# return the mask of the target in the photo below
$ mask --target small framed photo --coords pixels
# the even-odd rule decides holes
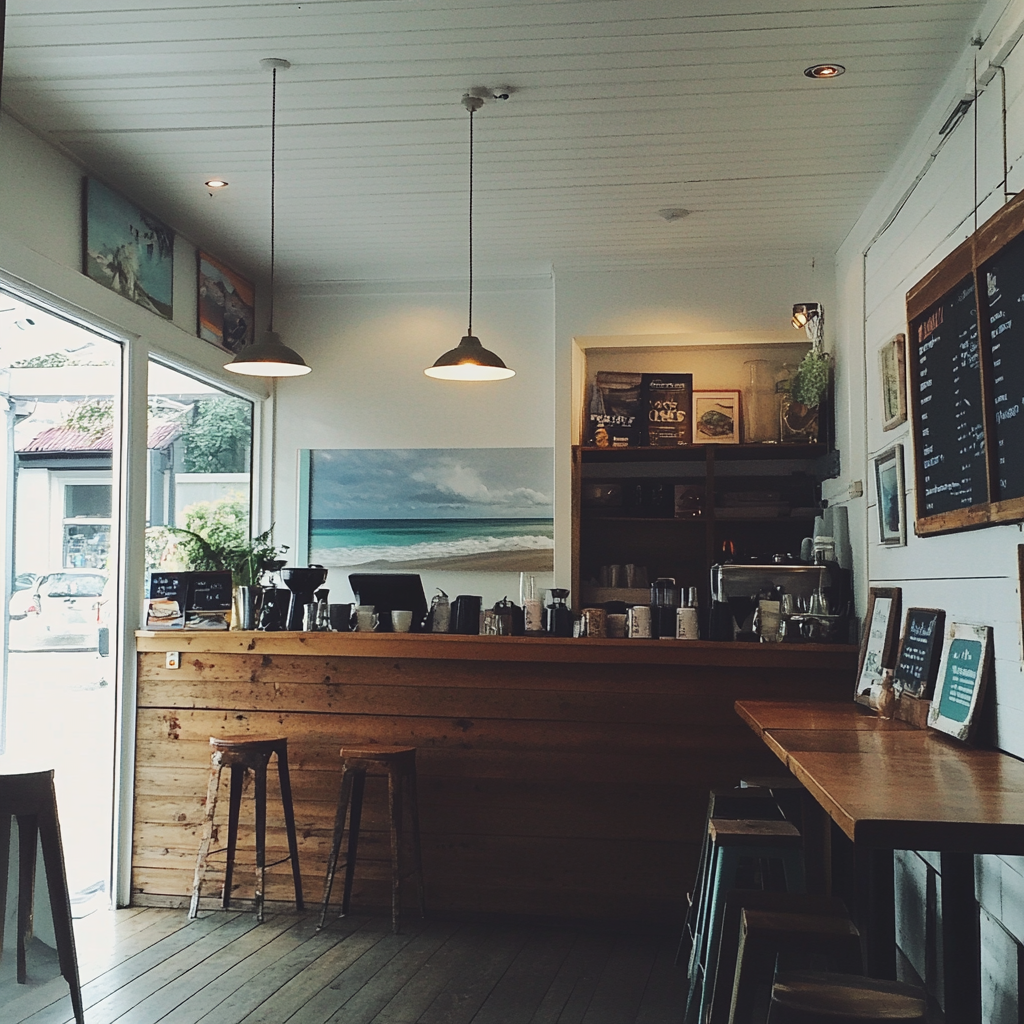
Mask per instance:
[[[702,443],[735,444],[740,443],[740,390],[694,390],[693,395],[693,441],[698,444]]]
[[[879,542],[886,546],[906,546],[906,520],[903,445],[895,445],[874,459],[879,533]]]
[[[928,725],[967,744],[973,739],[982,706],[990,668],[992,629],[988,626],[959,623],[950,624],[945,637],[937,681],[929,713]]]
[[[254,338],[255,302],[254,287],[250,282],[207,253],[200,251],[197,255],[198,272],[197,333],[199,337],[234,355],[243,347],[252,343]]]
[[[880,349],[881,390],[883,409],[883,431],[891,430],[907,421],[906,361],[906,336],[900,332]]]
[[[881,682],[882,670],[893,666],[899,634],[901,603],[901,588],[877,588],[871,587],[869,593],[864,632],[861,643],[856,685],[854,698],[857,702],[870,707],[870,698],[873,685]]]
[[[83,178],[83,273],[93,280],[166,319],[171,319],[173,311],[173,279],[174,231],[160,220],[97,180]]]

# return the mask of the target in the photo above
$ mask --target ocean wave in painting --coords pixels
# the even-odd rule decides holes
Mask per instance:
[[[310,560],[326,566],[393,565],[436,567],[461,565],[483,569],[509,567],[519,557],[527,568],[535,568],[539,560],[549,560],[552,556],[554,541],[551,521],[538,521],[366,520],[357,525],[352,521],[314,521],[310,535]]]

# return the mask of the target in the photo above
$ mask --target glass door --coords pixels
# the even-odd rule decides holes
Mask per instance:
[[[117,651],[112,651],[120,571],[118,560],[122,363],[122,345],[0,291],[0,409],[4,433],[0,446],[0,490],[3,496],[5,542],[0,555],[3,582],[2,719],[0,723],[0,773],[54,769],[73,914],[78,917],[108,902],[112,853]]]

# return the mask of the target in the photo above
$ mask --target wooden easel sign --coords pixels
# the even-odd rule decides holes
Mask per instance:
[[[898,693],[926,699],[931,697],[939,668],[939,658],[942,646],[945,613],[942,609],[910,608],[907,612],[894,674],[894,684]]]
[[[937,682],[929,714],[928,725],[966,743],[972,741],[983,700],[990,665],[992,627],[952,622],[945,637]]]

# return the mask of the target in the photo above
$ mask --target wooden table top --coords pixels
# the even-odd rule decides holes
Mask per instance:
[[[882,721],[857,705],[828,705],[817,702],[744,701],[736,703],[736,710],[805,787],[849,838],[868,847],[989,853],[1024,854],[1024,762],[999,751],[971,749],[933,730],[914,730],[902,722]]]

